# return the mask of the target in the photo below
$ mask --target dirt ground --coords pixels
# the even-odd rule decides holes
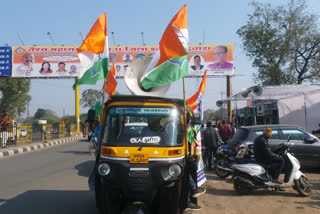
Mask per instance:
[[[320,169],[318,170],[308,170],[306,171],[302,170],[306,175],[312,185],[313,193],[311,197],[300,197],[296,191],[292,188],[286,188],[286,190],[282,192],[276,191],[271,191],[271,189],[265,189],[257,190],[250,195],[244,196],[240,196],[234,191],[233,184],[231,180],[231,176],[224,180],[217,177],[214,171],[206,171],[207,182],[203,185],[207,189],[206,194],[200,196],[199,200],[199,204],[203,209],[200,211],[194,211],[191,213],[208,214],[216,213],[237,214],[268,214],[272,213],[279,214],[288,214],[303,213],[307,214],[320,213]]]

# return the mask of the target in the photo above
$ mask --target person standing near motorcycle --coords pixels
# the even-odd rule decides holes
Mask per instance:
[[[254,151],[254,155],[256,159],[257,162],[264,164],[268,166],[269,166],[269,171],[272,178],[272,182],[277,183],[284,183],[278,179],[282,170],[284,166],[284,161],[281,157],[276,154],[272,152],[271,148],[268,142],[268,139],[272,136],[272,132],[271,128],[266,128],[262,135],[258,136],[254,141],[254,148],[253,146]]]
[[[207,121],[207,128],[204,133],[204,140],[203,140],[206,150],[206,155],[205,155],[208,160],[208,169],[211,170],[212,168],[212,162],[213,158],[216,153],[216,151],[219,146],[219,135],[216,130],[212,125],[212,121],[208,120],[210,121]],[[204,160],[205,162],[207,161],[205,160]]]

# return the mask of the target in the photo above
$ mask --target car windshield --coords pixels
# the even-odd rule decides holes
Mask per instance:
[[[183,137],[182,126],[179,113],[175,108],[161,107],[133,107],[111,107],[108,111],[104,130],[103,143],[104,145],[123,146],[174,146],[183,143]]]
[[[248,129],[240,128],[239,128],[235,135],[232,139],[235,141],[239,142],[240,141],[246,140],[247,139],[249,134],[249,130]]]

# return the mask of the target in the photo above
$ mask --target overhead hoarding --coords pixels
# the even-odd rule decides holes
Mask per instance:
[[[12,62],[12,48],[10,47],[0,47],[0,77],[7,76],[11,76]]]
[[[78,77],[79,73],[78,72],[82,68],[77,54],[78,46],[24,46],[22,47],[13,47],[12,50],[13,59],[12,70],[12,77],[32,77],[39,78],[43,77],[48,78],[52,77],[55,78],[63,78]],[[203,76],[206,69],[207,71],[207,76],[217,76],[234,75],[233,55],[233,44],[225,44],[223,45],[189,45],[189,73],[188,77],[192,77]],[[130,63],[136,59],[143,56],[151,56],[158,50],[158,46],[109,46],[109,66],[115,65],[117,77],[123,77],[126,70]]]
[[[81,69],[81,65],[79,59],[77,55],[78,46],[24,46],[22,47],[13,47],[13,56],[12,77],[44,77],[48,78],[53,77],[57,78],[58,77],[76,77],[80,74],[77,72]]]

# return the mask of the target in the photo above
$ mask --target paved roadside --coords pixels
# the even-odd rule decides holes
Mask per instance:
[[[74,142],[80,139],[83,139],[82,135],[80,136],[76,136],[58,139],[49,140],[47,143],[38,142],[30,143],[26,144],[26,143],[8,147],[4,148],[0,148],[0,159],[12,156],[23,153],[41,149],[44,148],[61,144],[66,143]]]

